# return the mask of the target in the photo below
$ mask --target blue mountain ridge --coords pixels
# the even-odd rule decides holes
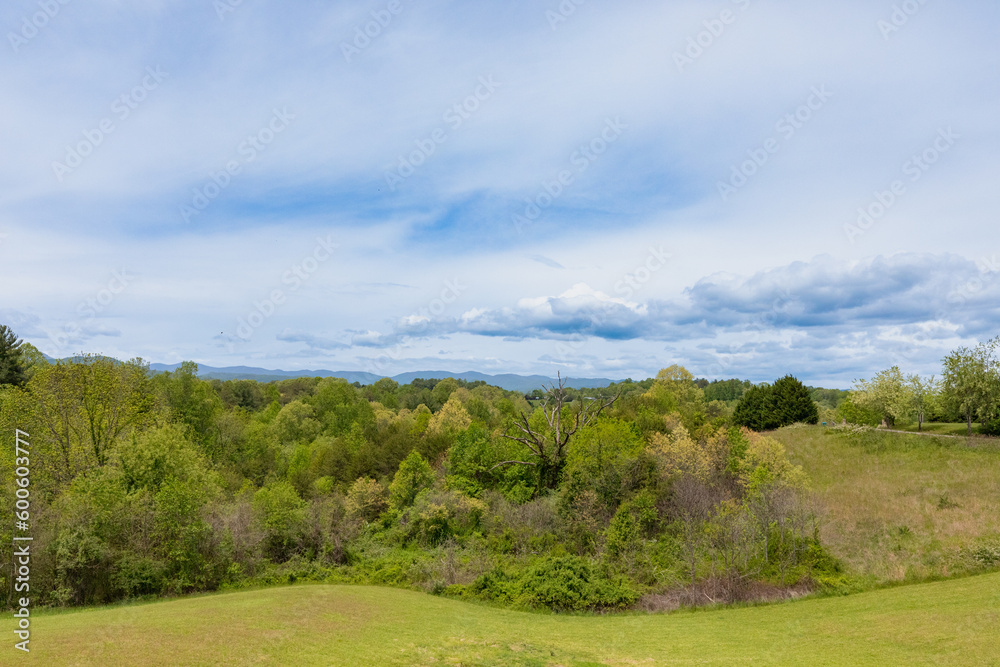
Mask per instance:
[[[268,382],[300,377],[333,377],[342,378],[350,382],[358,382],[363,385],[369,385],[386,376],[360,371],[301,370],[297,371],[272,370],[248,366],[216,367],[199,364],[198,376],[204,379],[235,380],[255,380],[259,382]],[[400,384],[407,384],[418,378],[425,379],[440,379],[451,377],[471,382],[481,380],[487,383],[510,391],[529,392],[535,389],[541,389],[555,383],[556,379],[541,375],[531,375],[503,374],[493,375],[472,371],[457,373],[446,371],[412,371],[391,376],[392,379]],[[606,378],[565,378],[566,386],[580,389],[585,388],[605,387],[616,381]],[[176,370],[181,364],[150,363],[151,372],[164,372]]]

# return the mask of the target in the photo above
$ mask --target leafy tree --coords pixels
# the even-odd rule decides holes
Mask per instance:
[[[430,465],[419,452],[414,449],[400,465],[389,487],[390,499],[390,506],[394,509],[402,509],[411,505],[420,491],[431,486],[434,478]]]
[[[452,393],[459,388],[459,384],[457,380],[449,377],[441,380],[435,385],[431,393],[436,405],[443,406],[449,399]]]
[[[0,385],[8,385],[23,386],[27,380],[27,375],[21,349],[23,341],[19,340],[11,329],[6,325],[0,325]]]
[[[374,479],[364,478],[358,478],[351,486],[347,494],[346,510],[349,517],[367,522],[374,521],[387,508],[386,491],[382,485]]]
[[[882,414],[870,408],[857,405],[852,397],[848,396],[837,408],[836,413],[843,419],[850,423],[855,424],[873,426],[877,426],[880,422],[882,418]]]
[[[56,363],[39,369],[28,383],[28,389],[34,400],[35,412],[41,424],[44,443],[51,451],[44,459],[56,480],[64,483],[80,472],[94,466],[104,466],[114,444],[127,434],[137,432],[152,420],[153,401],[148,378],[148,364],[138,358],[124,363],[104,357],[85,355],[76,361]]]
[[[446,401],[439,412],[433,415],[428,424],[426,432],[428,435],[435,434],[442,434],[453,435],[466,429],[472,423],[472,419],[460,401],[453,396]]]
[[[910,392],[911,388],[898,366],[894,366],[875,375],[870,381],[862,380],[855,380],[855,387],[850,396],[854,403],[860,407],[869,409],[879,413],[881,417],[890,428],[894,426],[897,420],[903,420],[911,413],[913,400]]]
[[[272,558],[280,562],[286,560],[292,555],[300,542],[306,519],[306,503],[300,498],[295,489],[288,481],[282,480],[259,489],[254,495],[253,506],[257,520],[264,531],[267,548]]]
[[[962,414],[967,424],[967,433],[971,435],[973,419],[977,417],[983,422],[987,422],[997,408],[997,399],[1000,382],[995,354],[1000,337],[971,349],[966,347],[959,348],[944,358],[944,368],[942,382],[942,397],[948,405]]]
[[[817,387],[807,387],[811,397],[820,407],[824,407],[835,411],[850,394],[847,390],[821,388]]]
[[[449,488],[456,489],[472,497],[479,497],[487,490],[498,490],[509,498],[521,499],[525,494],[529,495],[534,482],[529,473],[531,467],[521,466],[496,467],[497,463],[523,454],[523,446],[513,441],[493,437],[482,425],[474,423],[466,430],[458,434],[448,453],[446,480]]]
[[[728,402],[733,402],[738,401],[746,390],[754,385],[747,380],[729,379],[727,380],[715,380],[711,382],[703,388],[705,401],[711,401],[716,400]]]
[[[918,431],[922,430],[922,425],[928,412],[932,410],[936,403],[938,395],[938,384],[933,376],[928,379],[923,379],[917,374],[910,376],[908,383],[909,395],[911,400],[910,411],[917,418],[918,426]]]
[[[153,381],[165,403],[178,419],[190,427],[194,440],[200,444],[203,449],[217,459],[219,453],[214,451],[217,437],[215,426],[215,417],[223,409],[222,401],[209,383],[198,378],[198,365],[191,361],[185,361],[175,371],[158,374]]]
[[[398,405],[398,396],[399,384],[390,378],[382,378],[370,386],[368,392],[370,400],[378,402],[387,408],[392,409],[396,409]]]
[[[692,374],[682,366],[674,365],[659,371],[649,390],[643,396],[645,402],[652,407],[660,414],[678,413],[687,428],[693,431],[697,429],[705,422],[704,403],[704,392],[695,382]]]
[[[221,399],[229,407],[238,407],[250,411],[257,411],[266,406],[270,401],[263,387],[256,380],[229,380],[219,383],[218,392]]]
[[[643,468],[639,460],[645,446],[635,426],[621,420],[602,417],[581,430],[567,448],[565,475],[565,500],[571,503],[583,490],[592,489],[609,512],[614,512],[627,494],[635,489],[642,481]]]

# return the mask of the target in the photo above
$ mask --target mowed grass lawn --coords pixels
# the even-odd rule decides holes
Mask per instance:
[[[136,666],[151,665],[596,665],[1000,665],[1000,573],[939,582],[912,585],[835,598],[807,599],[767,606],[681,612],[665,615],[573,616],[541,615],[486,607],[398,589],[352,586],[306,585],[205,596],[121,607],[38,614],[33,620],[30,656],[5,646],[0,654],[0,664]]]
[[[785,445],[790,459],[809,474],[818,504],[821,542],[846,564],[850,572],[870,577],[882,583],[947,576],[970,571],[970,550],[981,546],[1000,554],[1000,440],[938,437],[879,432],[847,437],[825,427],[800,425],[777,430],[771,434]]]

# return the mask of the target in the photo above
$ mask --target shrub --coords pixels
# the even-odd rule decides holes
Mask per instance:
[[[498,568],[480,577],[468,588],[469,592],[483,598],[531,608],[543,607],[557,611],[575,611],[609,609],[622,609],[634,603],[638,598],[638,593],[623,581],[610,579],[588,560],[574,556],[546,557],[514,576],[509,576]]]

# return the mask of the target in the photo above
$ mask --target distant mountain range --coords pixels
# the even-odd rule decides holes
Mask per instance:
[[[370,385],[385,376],[359,371],[340,371],[318,370],[286,371],[243,366],[227,367],[218,368],[199,364],[199,377],[206,379],[233,380],[255,380],[259,382],[268,382],[299,377],[333,377],[342,378],[352,383],[357,382],[363,385]],[[535,389],[541,389],[555,382],[555,378],[538,375],[524,375],[508,374],[490,375],[472,371],[460,373],[444,371],[418,371],[398,374],[390,378],[402,385],[410,383],[415,379],[440,379],[451,377],[471,382],[481,380],[489,384],[508,390],[528,393]],[[581,389],[586,388],[605,387],[616,381],[606,378],[566,378],[566,386]],[[152,363],[149,369],[154,372],[166,372],[176,370],[181,364],[168,364]]]

